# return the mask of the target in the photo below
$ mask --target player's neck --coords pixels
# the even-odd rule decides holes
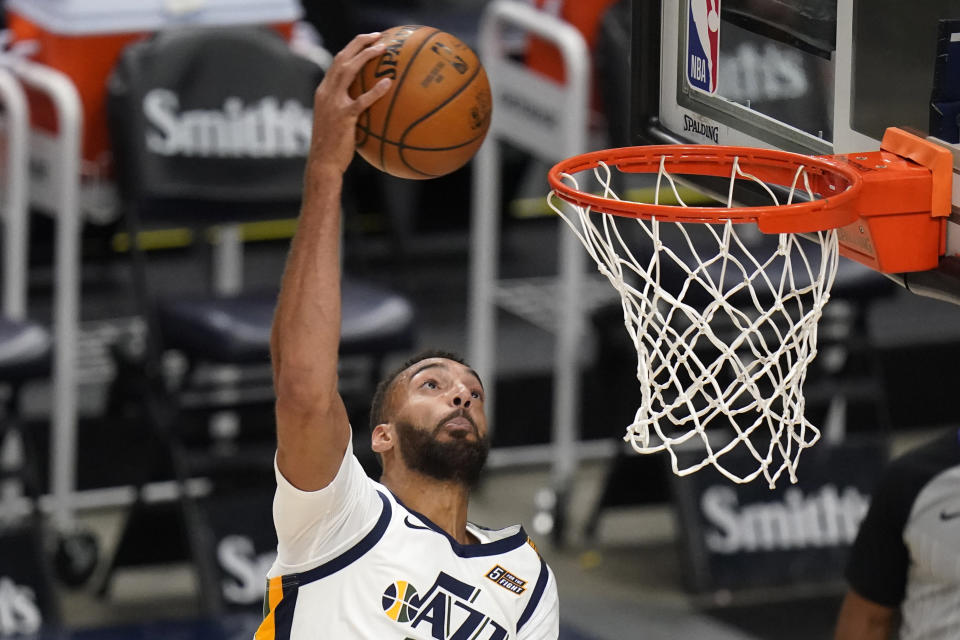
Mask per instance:
[[[430,521],[444,530],[461,544],[470,544],[478,541],[466,531],[466,525],[470,491],[466,486],[456,482],[440,481],[418,473],[411,472],[390,476],[384,475],[381,481],[407,507],[427,517]]]

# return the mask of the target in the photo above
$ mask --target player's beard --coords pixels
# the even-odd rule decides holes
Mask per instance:
[[[487,437],[481,437],[473,419],[460,409],[446,416],[431,429],[419,428],[410,423],[397,421],[400,454],[409,468],[441,481],[453,481],[470,488],[476,486],[488,454],[490,445]],[[473,427],[476,439],[460,437],[447,441],[440,441],[436,438],[447,422],[460,415],[468,420]]]

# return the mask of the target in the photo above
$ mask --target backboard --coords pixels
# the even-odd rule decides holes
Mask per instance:
[[[659,0],[633,3],[630,126],[632,144],[690,143],[763,147],[813,155],[850,153],[877,150],[887,127],[901,127],[923,136],[945,141],[954,153],[953,220],[960,209],[960,149],[956,119],[960,108],[960,5],[954,0],[927,0],[917,3],[888,0]],[[960,224],[947,223],[945,256],[938,271],[911,277],[919,293],[960,301],[960,281],[945,273],[960,271],[942,263],[960,260]]]
[[[939,20],[960,17],[960,7],[955,0],[927,0],[917,3],[888,0],[664,0],[634,3],[632,131],[638,142],[679,142],[772,147],[803,153],[842,153],[875,149],[888,125],[930,133],[930,108],[938,50]]]

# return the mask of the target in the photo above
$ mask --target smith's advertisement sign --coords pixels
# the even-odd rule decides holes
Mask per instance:
[[[733,483],[710,468],[674,481],[688,584],[694,590],[750,588],[837,580],[842,578],[847,555],[868,508],[871,493],[885,463],[885,450],[879,443],[869,442],[830,445],[823,442],[804,452],[797,485],[782,481],[774,491],[761,479],[742,485]],[[723,460],[730,462],[728,453]]]

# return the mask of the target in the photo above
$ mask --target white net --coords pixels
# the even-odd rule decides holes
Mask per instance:
[[[668,222],[608,215],[562,201],[553,191],[548,198],[551,208],[563,217],[621,297],[625,327],[638,353],[639,407],[624,439],[639,453],[668,452],[674,473],[683,476],[711,465],[730,480],[744,484],[762,475],[772,489],[784,471],[795,482],[800,453],[819,439],[820,433],[805,417],[804,384],[807,368],[816,355],[817,327],[838,267],[838,241],[836,229],[808,234],[763,235],[751,224],[734,224],[728,220],[710,224]],[[785,202],[779,202],[774,192],[760,180],[742,170],[735,159],[729,178],[727,207],[733,206],[735,182],[744,180],[761,184],[775,206],[791,204],[795,197],[814,198],[803,166],[798,169]],[[588,191],[598,189],[604,198],[619,200],[611,185],[612,171],[602,162],[595,169],[561,177],[579,191],[577,177],[592,176]],[[685,207],[675,182],[661,161],[653,204],[660,204],[661,187],[665,180],[677,203]]]

